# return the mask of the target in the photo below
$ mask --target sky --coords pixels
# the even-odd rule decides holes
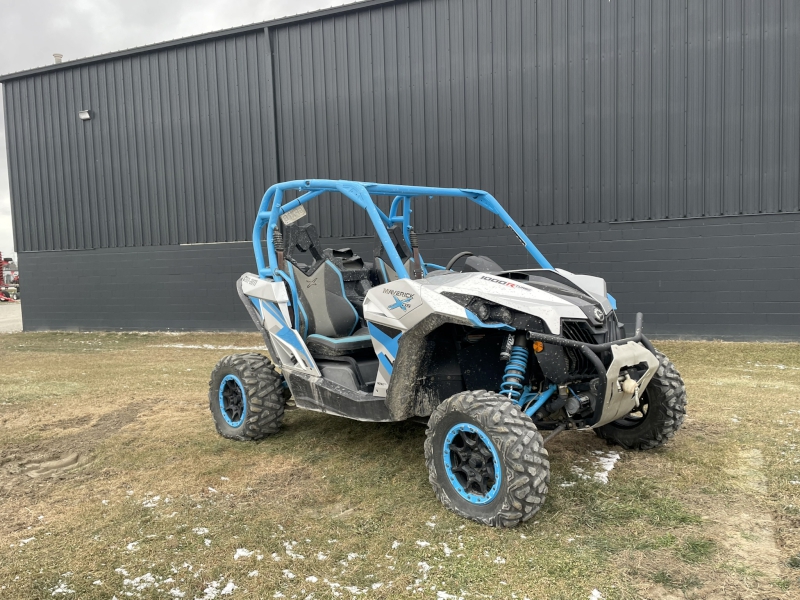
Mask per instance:
[[[0,75],[51,64],[54,52],[63,54],[66,61],[178,38],[350,3],[351,0],[36,0],[0,0]],[[0,118],[0,251],[5,257],[14,255],[4,120]],[[3,108],[0,94],[0,113]]]

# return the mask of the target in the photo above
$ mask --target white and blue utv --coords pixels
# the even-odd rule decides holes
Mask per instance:
[[[480,190],[419,187],[329,180],[299,180],[274,185],[265,193],[254,225],[253,241],[258,272],[244,274],[237,283],[238,293],[263,337],[269,357],[256,353],[227,356],[217,364],[210,381],[210,408],[220,435],[236,440],[256,440],[277,432],[287,405],[363,421],[384,422],[415,420],[428,422],[424,454],[434,492],[446,507],[463,516],[492,526],[513,526],[530,518],[543,504],[549,484],[549,460],[543,443],[564,429],[593,429],[599,436],[630,449],[653,449],[672,437],[684,420],[686,400],[684,385],[676,369],[642,334],[642,313],[637,314],[634,335],[627,338],[603,279],[553,268],[492,195]],[[459,252],[444,266],[426,263],[410,222],[414,198],[434,203],[437,197],[465,197],[497,216],[515,235],[540,268],[505,270],[490,258]],[[313,223],[299,224],[305,213],[304,204],[322,195],[340,194],[365,210],[377,235],[374,255],[366,260],[349,249],[322,248]],[[388,215],[378,207],[374,196],[394,197]],[[283,202],[286,193],[301,193],[295,200]]]

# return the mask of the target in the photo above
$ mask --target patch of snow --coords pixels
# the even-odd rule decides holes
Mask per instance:
[[[19,546],[22,546],[27,544],[36,539],[35,537],[31,537],[29,538],[23,539],[19,541]]]
[[[418,540],[416,541],[416,545],[422,548],[430,546],[430,543],[426,541]]]
[[[181,598],[185,597],[186,593],[177,588],[173,588],[168,592],[172,597],[177,598]]]
[[[459,600],[459,597],[446,593],[448,592],[442,591],[437,591],[437,595],[436,596],[438,600]]]
[[[396,540],[394,541],[393,542],[391,548],[394,550],[398,548],[401,544],[402,543]]]
[[[359,556],[357,553],[348,553],[347,558],[348,562],[349,561],[353,560],[360,557]]]
[[[302,555],[294,552],[293,549],[298,543],[296,540],[291,542],[285,541],[283,543],[286,553],[290,558],[299,560],[303,560],[306,558]]]
[[[602,600],[603,597],[600,591],[594,588],[589,597],[589,600]]]
[[[220,591],[220,595],[230,595],[232,594],[234,590],[238,588],[238,586],[236,586],[232,580],[229,580],[227,585]]]
[[[296,575],[287,569],[284,569],[282,572],[284,576],[285,577],[289,579],[293,579],[297,576]]]
[[[246,558],[252,556],[254,553],[254,551],[250,551],[244,548],[239,548],[235,551],[233,559],[237,560],[240,558]]]
[[[205,538],[204,541],[205,546],[210,547],[212,542],[212,540],[208,538]]]
[[[60,582],[57,586],[51,590],[51,595],[54,596],[61,595],[74,594],[75,591],[69,588],[65,582]]]
[[[320,551],[321,552],[318,552],[316,556],[317,560],[322,561],[327,560],[328,556],[329,555],[327,555]]]
[[[146,508],[155,508],[158,504],[161,499],[161,497],[157,495],[146,499],[142,502],[142,506]]]
[[[494,560],[493,562],[496,564],[505,564],[507,560],[499,556],[497,556]]]
[[[375,590],[379,589],[384,584],[381,582],[377,582],[372,584],[372,589]]]
[[[259,571],[258,570],[254,570],[248,573],[248,577],[256,577],[259,575]]]
[[[222,476],[220,478],[221,481],[229,481],[230,479],[228,477]]]
[[[347,591],[354,595],[358,595],[362,594],[367,593],[368,589],[366,588],[362,589],[357,587],[358,586],[346,586],[342,589],[348,590]]]
[[[453,550],[448,547],[447,543],[443,543],[443,550],[445,554],[446,557],[448,557],[452,554]]]
[[[312,576],[305,577],[307,582],[316,583],[318,580],[318,578],[312,575]]]
[[[101,503],[102,505],[107,506],[109,503],[110,502],[106,499],[105,499],[101,501]]]
[[[138,548],[139,542],[137,541],[133,541],[135,542],[128,543],[125,548],[129,551],[136,551],[140,548]]]
[[[435,528],[436,526],[437,525],[433,522],[429,521],[428,520],[425,524],[431,528]]]
[[[212,487],[208,487],[208,491],[211,493],[218,493],[217,490]]]
[[[431,567],[425,562],[419,562],[417,566],[420,570],[421,571],[423,576],[423,580],[427,579],[428,572],[430,571]]]
[[[102,585],[102,581],[101,580],[97,580],[93,582],[92,585]]]
[[[122,567],[115,569],[115,572],[124,576],[125,577],[126,577],[130,574],[123,568]]]
[[[618,452],[612,451],[605,452],[601,451],[592,451],[596,462],[593,468],[586,469],[573,465],[571,471],[581,479],[604,484],[608,484],[608,474],[614,467],[620,456]],[[593,474],[590,474],[590,470],[598,469]],[[563,488],[569,486],[561,484]]]

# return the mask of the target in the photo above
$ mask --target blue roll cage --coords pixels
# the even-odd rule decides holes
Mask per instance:
[[[325,192],[339,192],[367,212],[395,271],[400,278],[410,278],[408,273],[389,236],[386,228],[401,223],[405,240],[410,245],[409,236],[412,198],[419,196],[438,197],[461,197],[466,198],[499,217],[513,231],[529,253],[543,269],[553,269],[553,267],[492,195],[482,190],[394,185],[340,180],[310,179],[289,181],[271,186],[263,196],[253,230],[253,243],[259,276],[263,278],[278,276],[287,281],[289,277],[277,268],[277,258],[273,241],[273,235],[280,216],[302,205]],[[388,216],[374,203],[372,196],[394,196]],[[284,194],[288,189],[306,193],[282,206]],[[265,264],[262,242],[262,232],[266,228],[267,257],[269,265]],[[397,213],[402,207],[402,214]]]

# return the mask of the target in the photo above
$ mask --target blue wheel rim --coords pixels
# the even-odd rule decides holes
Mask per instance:
[[[470,423],[460,423],[453,426],[446,435],[443,446],[443,455],[446,474],[453,487],[460,496],[472,504],[480,505],[487,504],[495,499],[501,486],[502,474],[499,456],[494,444],[482,430]]]
[[[234,375],[227,375],[221,380],[219,391],[219,399],[220,411],[226,423],[230,426],[236,428],[242,425],[246,416],[247,410],[247,400],[244,388],[239,378]]]

